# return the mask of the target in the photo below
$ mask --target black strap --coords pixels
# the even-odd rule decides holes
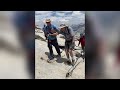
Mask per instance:
[[[66,27],[68,32],[68,34],[72,35],[71,34],[69,27]]]
[[[46,26],[46,28],[48,31],[46,32],[51,33],[51,27]]]

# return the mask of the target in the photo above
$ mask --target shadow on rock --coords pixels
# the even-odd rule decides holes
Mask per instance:
[[[65,58],[57,58],[57,61],[55,62],[59,63],[63,63],[67,62],[67,59]]]
[[[45,52],[46,55],[49,56],[49,52]]]
[[[42,40],[40,41],[45,41],[46,43],[46,40],[38,35],[35,35],[35,39]]]
[[[58,59],[55,61],[58,63],[64,63],[66,65],[72,65],[66,61],[68,61],[68,59],[66,58],[58,58],[57,55],[54,55],[54,58]],[[50,53],[49,55],[49,52],[45,52],[45,53],[49,58]]]
[[[75,50],[75,55],[78,59],[79,58],[81,57],[81,53],[80,53],[76,51]]]

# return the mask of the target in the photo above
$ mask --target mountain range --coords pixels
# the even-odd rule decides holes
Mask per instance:
[[[63,23],[68,25],[72,27],[75,32],[77,31],[78,32],[82,32],[85,28],[84,29],[85,23],[85,12],[83,11],[36,11],[35,14],[35,21],[37,26],[41,28],[42,28],[45,23],[45,21],[47,18],[51,19],[52,23],[53,24],[58,27],[59,27],[60,24]]]

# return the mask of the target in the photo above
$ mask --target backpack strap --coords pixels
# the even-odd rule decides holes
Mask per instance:
[[[71,34],[70,31],[69,27],[66,27],[69,34]]]
[[[45,30],[49,30],[45,32],[50,33],[51,31],[50,32],[51,28],[50,26],[50,29],[47,25],[45,28]]]

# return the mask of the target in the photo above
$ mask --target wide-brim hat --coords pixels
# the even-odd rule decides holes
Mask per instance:
[[[61,29],[62,28],[68,27],[64,24],[61,24],[59,28]]]
[[[46,23],[48,23],[52,21],[50,19],[46,19]]]

